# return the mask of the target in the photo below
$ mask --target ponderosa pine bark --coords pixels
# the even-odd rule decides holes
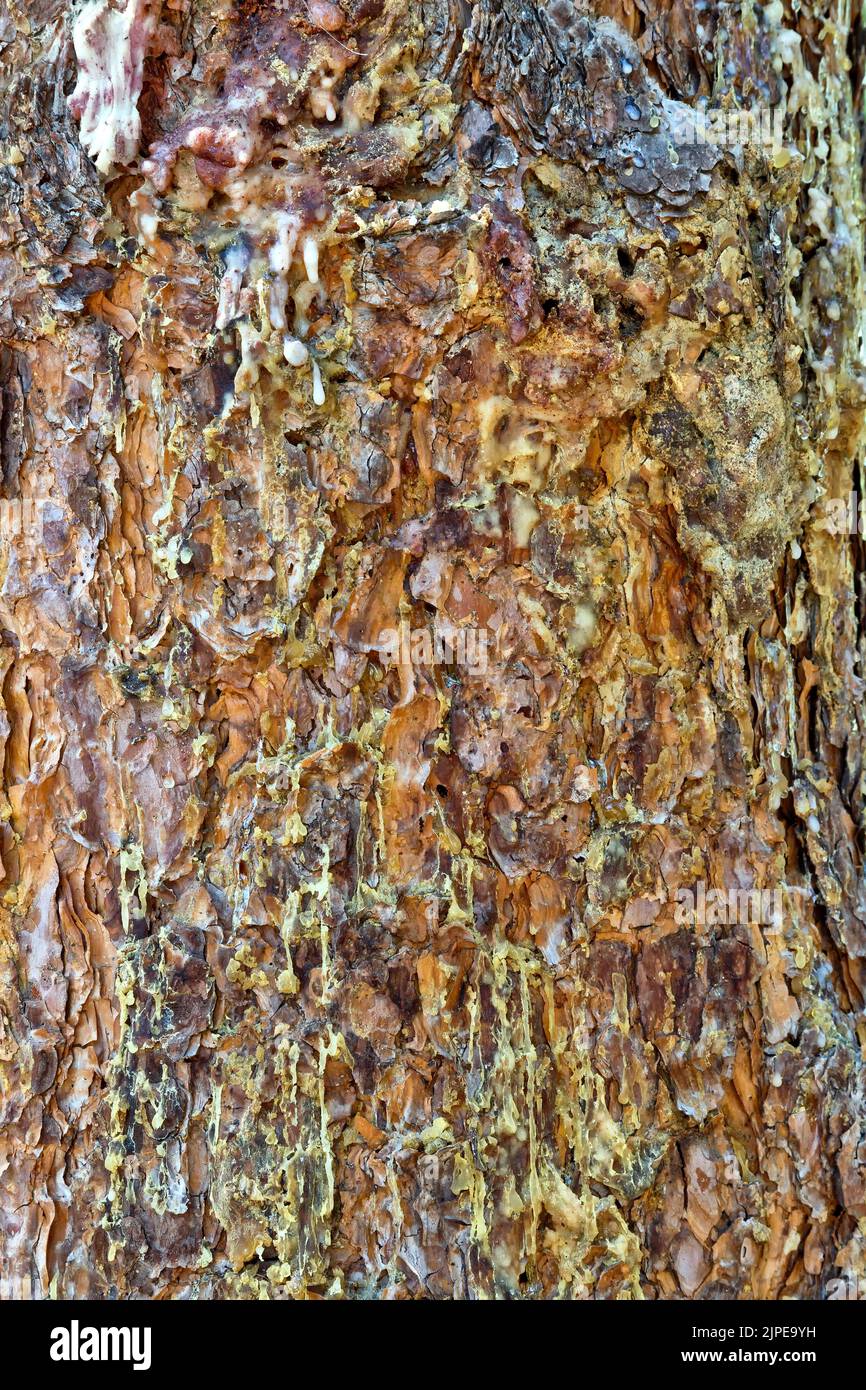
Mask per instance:
[[[866,1275],[864,755],[864,249],[861,18],[848,0],[477,0],[164,0],[11,1],[0,18],[0,307],[3,475],[0,1078],[3,1291],[19,1297],[853,1298]]]

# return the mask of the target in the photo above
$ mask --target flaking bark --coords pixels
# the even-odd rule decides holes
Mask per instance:
[[[864,753],[863,420],[863,28],[849,0],[695,5],[679,0],[422,0],[290,0],[277,4],[36,0],[0,11],[0,457],[5,501],[0,598],[4,788],[0,818],[0,1268],[4,1293],[20,1297],[853,1298],[866,1277]],[[725,144],[707,136],[705,110],[782,112],[782,139]]]

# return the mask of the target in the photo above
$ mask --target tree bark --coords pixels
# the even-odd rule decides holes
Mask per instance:
[[[864,752],[864,213],[862,184],[863,28],[849,1],[628,0],[300,0],[212,5],[201,0],[30,0],[0,14],[0,376],[2,384],[0,1070],[3,1292],[19,1298],[855,1298],[866,1275]]]

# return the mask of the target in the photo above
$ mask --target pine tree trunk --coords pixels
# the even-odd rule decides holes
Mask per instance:
[[[853,1298],[866,1275],[864,751],[864,217],[861,169],[863,29],[849,2],[629,0],[298,0],[213,6],[203,0],[33,0],[0,14],[0,182],[2,794],[0,821],[0,1156],[2,1291],[16,1297]]]

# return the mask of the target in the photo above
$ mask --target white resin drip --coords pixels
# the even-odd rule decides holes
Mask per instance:
[[[303,260],[308,281],[313,284],[317,284],[319,279],[319,259],[318,244],[314,237],[309,236],[304,239],[303,248]]]
[[[297,367],[303,366],[308,359],[309,354],[303,343],[296,338],[286,336],[283,343],[283,351],[285,359],[290,366]]]
[[[115,164],[129,162],[137,154],[140,135],[140,120],[137,107],[143,80],[143,64],[146,45],[155,25],[155,15],[148,5],[148,0],[120,0],[115,7],[107,0],[87,0],[72,24],[72,39],[78,66],[78,80],[69,100],[70,111],[78,120],[81,143],[101,173],[109,174]]]

